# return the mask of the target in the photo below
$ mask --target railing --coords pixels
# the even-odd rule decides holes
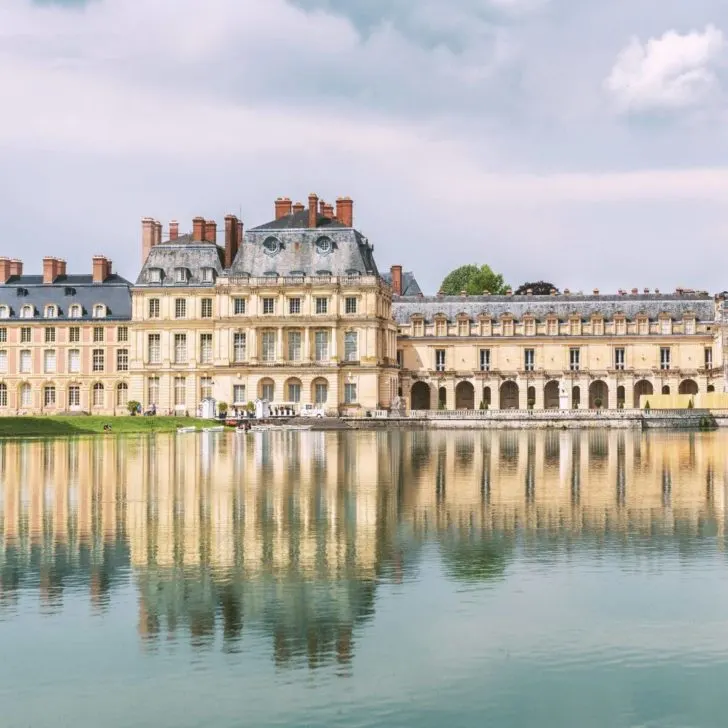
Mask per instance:
[[[220,280],[221,285],[240,286],[255,288],[273,288],[283,286],[336,286],[347,288],[377,285],[379,279],[375,276],[265,276],[261,277],[245,276],[232,276]]]
[[[463,409],[459,410],[412,410],[407,413],[407,417],[411,419],[461,419],[476,420],[499,419],[512,419],[516,418],[546,420],[593,419],[598,418],[610,418],[629,419],[639,417],[644,411],[637,409],[617,409],[613,410],[601,409],[540,410],[526,409],[472,410]]]

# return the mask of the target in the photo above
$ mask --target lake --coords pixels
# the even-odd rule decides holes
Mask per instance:
[[[724,683],[728,680],[728,564],[725,551],[728,433],[600,431],[430,432],[325,432],[231,433],[0,442],[0,726],[13,728],[312,726],[448,728],[482,726],[711,728],[726,724]]]

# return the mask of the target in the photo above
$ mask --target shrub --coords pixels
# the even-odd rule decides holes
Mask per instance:
[[[133,400],[129,400],[126,405],[130,415],[135,415],[140,407],[140,402]]]
[[[687,408],[689,409],[693,409],[694,407],[694,403],[692,399],[690,400],[689,400]]]
[[[646,410],[650,410],[651,408],[648,400],[645,401],[644,409]]]
[[[218,411],[221,416],[225,416],[229,408],[228,403],[224,402],[219,402],[218,401],[217,406]]]
[[[602,407],[602,399],[600,398],[596,398],[595,401],[595,405],[597,409]]]

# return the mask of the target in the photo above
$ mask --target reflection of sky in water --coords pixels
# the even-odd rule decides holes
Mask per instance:
[[[721,678],[726,677],[725,455],[728,435],[614,432],[414,433],[294,433],[10,443],[0,444],[0,643],[11,658],[0,667],[2,725],[98,725],[101,714],[105,725],[476,725],[721,726]]]

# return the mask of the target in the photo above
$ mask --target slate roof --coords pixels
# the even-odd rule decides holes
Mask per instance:
[[[215,278],[223,272],[224,250],[215,243],[202,241],[195,241],[190,233],[173,240],[163,242],[153,247],[137,279],[136,286],[146,286],[144,285],[171,287],[212,286],[214,281],[203,281],[203,269],[210,268],[215,271]],[[177,283],[175,273],[177,268],[184,268],[189,271],[187,283]],[[150,269],[158,269],[162,271],[162,282],[153,282],[150,277]]]
[[[308,229],[309,213],[308,209],[304,209],[303,211],[299,211],[256,227],[250,229],[251,231],[270,230]],[[347,229],[342,223],[335,219],[328,218],[321,215],[317,215],[317,228],[323,227],[332,228]]]
[[[402,272],[402,292],[401,296],[414,296],[421,297],[422,293],[421,289],[415,277],[413,272]],[[390,287],[392,283],[392,277],[391,272],[382,273],[382,278]]]
[[[630,321],[641,315],[646,315],[651,319],[656,319],[665,312],[674,320],[679,320],[687,313],[693,313],[699,321],[711,322],[716,319],[714,302],[712,296],[700,294],[642,294],[638,295],[536,296],[479,296],[405,297],[395,298],[393,302],[393,316],[398,324],[409,323],[411,315],[422,314],[426,321],[432,321],[437,314],[443,314],[451,321],[464,312],[473,320],[482,314],[496,319],[505,314],[509,314],[519,321],[526,315],[533,315],[537,321],[543,321],[555,314],[559,320],[565,321],[575,315],[584,320],[598,314],[608,321],[620,313]]]
[[[33,305],[35,318],[43,318],[46,305],[55,305],[59,311],[55,320],[68,319],[70,307],[76,303],[82,306],[82,316],[70,319],[74,321],[92,319],[94,305],[101,304],[106,306],[106,320],[131,320],[131,283],[120,276],[113,274],[102,283],[93,283],[92,275],[88,275],[70,275],[58,277],[53,284],[44,284],[42,275],[12,276],[7,283],[0,285],[0,306],[5,305],[9,307],[11,319],[20,319],[21,308],[26,305]]]

